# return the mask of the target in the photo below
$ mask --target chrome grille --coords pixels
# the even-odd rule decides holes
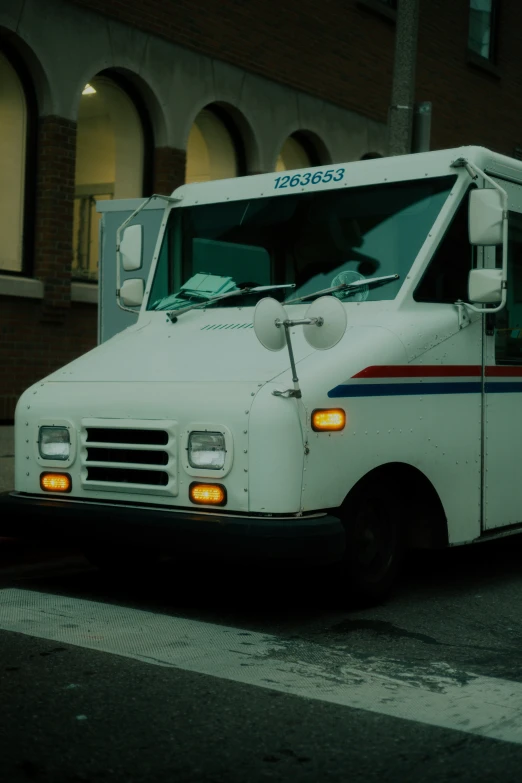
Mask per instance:
[[[130,429],[103,427],[86,427],[87,437],[87,442],[94,441],[101,443],[106,443],[156,445],[167,445],[169,437],[166,431],[150,429]]]
[[[165,486],[168,482],[168,474],[163,471],[153,471],[141,469],[118,468],[108,467],[87,467],[87,480],[98,481],[118,482],[124,484],[144,484]]]
[[[164,451],[151,451],[140,449],[133,450],[121,448],[122,449],[94,447],[87,447],[87,463],[95,461],[99,461],[107,463],[121,462],[130,463],[138,463],[156,465],[166,465],[168,462],[168,454]]]
[[[140,492],[172,495],[177,493],[176,449],[176,437],[172,422],[158,422],[158,428],[152,427],[150,421],[142,422],[148,426],[136,426],[136,422],[108,422],[104,420],[97,427],[91,420],[82,427],[82,447],[81,451],[82,467],[82,484],[87,489],[99,489],[118,492]]]

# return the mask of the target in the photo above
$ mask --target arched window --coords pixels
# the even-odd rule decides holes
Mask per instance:
[[[276,171],[281,171],[297,169],[320,165],[319,157],[313,145],[310,141],[304,134],[297,132],[288,137],[284,143],[276,163]]]
[[[186,183],[215,180],[239,176],[244,173],[244,156],[241,138],[224,111],[220,111],[218,107],[211,106],[204,109],[198,114],[191,128],[187,144]]]
[[[23,263],[24,209],[28,116],[27,100],[23,85],[17,72],[5,55],[0,50],[0,159],[1,163],[0,190],[0,271],[21,272]]]
[[[141,116],[135,102],[124,88],[111,78],[104,75],[95,77],[83,89],[79,108],[77,138],[73,236],[73,277],[77,279],[96,280],[98,276],[98,235],[99,215],[96,211],[96,200],[139,197],[143,195],[145,140],[145,134]]]

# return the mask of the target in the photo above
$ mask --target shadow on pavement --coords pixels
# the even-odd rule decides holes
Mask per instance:
[[[19,550],[19,559],[8,567],[8,575],[17,582],[19,576],[27,588],[68,594],[92,600],[101,600],[156,612],[208,614],[230,612],[274,618],[290,612],[308,616],[326,611],[346,611],[360,608],[348,594],[343,594],[333,576],[333,566],[305,566],[281,561],[273,563],[259,562],[216,561],[168,558],[150,568],[133,567],[128,573],[117,571],[100,571],[93,567],[77,552],[68,550],[62,553],[62,562],[54,566],[56,551],[52,552],[53,562],[38,561],[38,550]],[[486,589],[506,589],[506,585],[521,577],[522,535],[484,543],[435,552],[416,552],[408,559],[402,577],[391,600],[406,600],[439,594],[465,596]],[[0,576],[6,573],[0,554]]]

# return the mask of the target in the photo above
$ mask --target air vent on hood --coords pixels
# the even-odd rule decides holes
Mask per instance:
[[[201,328],[202,332],[204,330],[208,331],[213,330],[218,330],[233,329],[237,330],[244,329],[253,329],[253,323],[239,323],[231,324],[225,323],[223,324],[207,324]]]

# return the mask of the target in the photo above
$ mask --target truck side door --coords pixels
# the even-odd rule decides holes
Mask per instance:
[[[495,316],[495,322],[486,318],[484,385],[484,448],[483,527],[487,530],[522,523],[522,486],[520,465],[522,460],[522,186],[501,182],[502,187],[507,189],[510,203],[508,253],[508,291],[507,306]],[[497,265],[500,252],[497,248]]]

